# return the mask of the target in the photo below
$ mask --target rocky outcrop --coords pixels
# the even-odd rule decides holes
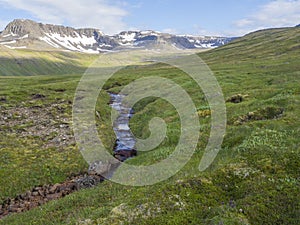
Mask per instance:
[[[285,110],[284,108],[270,107],[265,107],[267,108],[259,109],[257,110],[252,112],[248,112],[247,114],[239,116],[237,120],[232,124],[236,125],[240,125],[245,123],[248,122],[254,121],[269,120],[277,119],[283,116]]]
[[[71,27],[67,27],[58,25],[46,24],[38,23],[34,21],[30,20],[24,20],[16,19],[7,25],[1,36],[11,35],[14,36],[23,36],[28,34],[30,38],[35,38],[43,36],[46,33],[55,33],[60,34],[66,36],[77,37],[77,33],[81,36],[94,37],[95,33],[95,32],[101,34],[102,34],[102,32],[96,29],[89,28],[81,29],[75,29]]]
[[[24,212],[53,200],[61,198],[81,189],[85,188],[89,188],[94,186],[98,184],[104,180],[100,175],[89,175],[85,174],[83,175],[79,175],[72,178],[62,183],[56,183],[58,184],[39,186],[35,187],[31,190],[19,195],[14,198],[9,198],[4,201],[0,206],[0,219],[12,213],[19,213]]]
[[[236,103],[240,103],[244,101],[248,96],[249,98],[249,95],[235,94],[237,95],[234,95],[230,97],[225,101],[227,102]]]

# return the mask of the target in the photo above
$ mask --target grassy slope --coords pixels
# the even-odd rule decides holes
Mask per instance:
[[[98,57],[94,55],[88,55],[84,54],[67,52],[59,51],[37,51],[35,52],[27,50],[11,50],[3,46],[0,46],[0,76],[4,76],[35,75],[45,75],[49,74],[53,75],[66,74],[78,74],[83,73],[88,66]]]
[[[300,28],[275,29],[253,33],[226,46],[200,55],[209,65],[214,72],[222,88],[226,98],[236,94],[248,95],[245,101],[239,104],[227,103],[228,119],[227,133],[219,157],[207,172],[199,173],[197,169],[209,132],[209,117],[200,117],[202,135],[194,157],[183,170],[168,180],[150,187],[128,187],[106,182],[93,189],[81,191],[23,214],[10,216],[0,222],[4,224],[63,224],[67,223],[98,224],[118,224],[122,222],[130,224],[288,224],[300,224],[300,188],[299,184],[300,168],[299,128],[300,72],[299,62],[300,58],[299,42]],[[177,139],[178,119],[173,108],[161,100],[149,98],[136,107],[137,113],[131,122],[133,130],[137,136],[146,137],[149,132],[146,125],[151,116],[162,116],[168,123],[168,138],[154,151],[141,155],[127,162],[135,164],[149,164],[166,157],[176,143]],[[1,85],[8,90],[1,89],[0,95],[8,95],[10,100],[20,95],[12,106],[22,101],[30,105],[30,95],[38,90],[48,96],[49,103],[61,98],[60,94],[50,91],[62,85],[68,89],[65,99],[72,99],[72,95],[79,77],[52,77],[34,77],[36,83],[30,83],[31,79],[15,78],[20,86],[26,84],[26,92],[15,87],[11,78],[1,78]],[[139,77],[158,74],[171,79],[183,86],[192,97],[201,116],[207,105],[200,91],[189,78],[168,66],[159,65],[130,68],[122,71],[105,87],[113,90],[117,90],[122,86]],[[7,176],[16,183],[16,187],[10,189],[1,196],[13,195],[24,189],[23,185],[19,187],[25,174],[21,171],[14,175],[6,175],[17,168],[24,168],[21,157],[28,158],[24,152],[11,153],[13,149],[22,149],[23,143],[15,142],[15,146],[9,146],[5,134],[1,142],[1,159],[5,162],[10,158],[1,177]],[[50,170],[44,170],[37,176],[33,174],[26,183],[28,187],[39,182],[53,182],[53,174],[46,171],[56,171],[56,182],[74,170],[83,170],[86,166],[77,151],[73,149],[66,155],[76,165],[49,162]],[[33,160],[27,165],[29,170],[42,165],[43,161]],[[284,109],[283,116],[273,119],[277,109]],[[53,157],[61,157],[69,151],[56,152],[52,150]],[[244,121],[249,112],[254,112],[254,120]],[[37,149],[29,142],[24,148]],[[104,106],[103,112],[106,116],[109,109]],[[0,187],[5,190],[7,183],[2,183]],[[103,101],[108,101],[107,96]],[[52,80],[49,85],[48,79]]]

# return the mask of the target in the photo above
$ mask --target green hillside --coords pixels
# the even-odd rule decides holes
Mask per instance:
[[[222,60],[222,64],[225,63],[235,63],[248,62],[253,60],[253,64],[254,63],[259,60],[265,60],[270,59],[275,60],[286,57],[292,60],[297,58],[299,54],[300,42],[300,31],[299,27],[294,28],[281,28],[264,30],[258,31],[251,33],[228,44],[203,55],[203,57],[207,60],[215,61]]]
[[[83,73],[86,69],[97,57],[96,55],[90,55],[77,53],[58,51],[41,51],[19,50],[11,50],[3,46],[0,46],[0,60],[1,64],[0,69],[0,76],[21,76],[44,75],[50,75],[73,74],[79,74]]]
[[[148,76],[160,76],[171,79],[186,90],[196,105],[201,125],[201,137],[191,161],[179,172],[169,179],[153,186],[139,187],[128,187],[106,181],[91,189],[82,190],[24,213],[11,215],[0,220],[0,224],[271,224],[300,224],[300,147],[299,143],[300,129],[300,63],[300,28],[283,28],[255,32],[222,47],[199,54],[212,70],[217,78],[226,99],[227,115],[227,130],[221,150],[213,164],[204,172],[199,172],[198,167],[210,134],[210,109],[204,95],[194,81],[181,71],[164,64],[134,66],[123,69],[104,85],[107,91],[116,91],[137,78]],[[71,137],[73,132],[68,128],[61,128],[61,124],[71,125],[71,114],[74,92],[80,78],[80,74],[61,76],[50,72],[45,76],[31,76],[0,77],[0,109],[2,120],[0,127],[0,198],[3,202],[7,197],[13,197],[30,189],[36,185],[61,182],[72,174],[87,171],[87,166]],[[131,121],[132,132],[138,137],[145,138],[149,136],[148,122],[155,116],[163,118],[168,124],[167,138],[153,151],[142,153],[126,162],[135,165],[147,165],[155,163],[167,157],[177,144],[180,133],[180,121],[174,107],[159,98],[147,98],[135,106],[136,113]],[[96,109],[104,117],[97,123],[102,132],[100,136],[107,148],[111,150],[115,140],[110,124],[109,95],[103,90]],[[64,134],[67,142],[52,142],[53,138]],[[89,56],[82,55],[84,62],[89,62]],[[40,132],[34,132],[39,127]]]

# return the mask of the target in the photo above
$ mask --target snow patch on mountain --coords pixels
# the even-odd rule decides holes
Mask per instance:
[[[18,42],[15,40],[11,40],[13,41],[1,42],[0,43],[2,45],[14,44]]]
[[[123,43],[126,42],[131,42],[137,40],[135,39],[136,35],[135,33],[123,33],[125,34],[120,34],[119,36]]]
[[[6,47],[10,49],[14,49],[12,50],[17,49],[26,49],[27,47],[27,46],[13,47],[12,47],[8,45],[3,45]]]
[[[54,41],[59,43],[64,46],[68,48],[68,47],[72,48],[75,45],[81,44],[82,45],[92,46],[92,45],[97,43],[94,37],[88,37],[84,35],[80,36],[76,31],[75,33],[75,37],[69,36],[62,36],[61,34],[57,33],[45,33],[46,37],[47,36]]]
[[[51,46],[55,48],[62,48],[60,46],[51,40],[51,38],[44,36],[46,37],[39,37],[39,39],[45,42]]]

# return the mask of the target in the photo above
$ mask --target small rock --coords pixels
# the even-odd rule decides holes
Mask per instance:
[[[11,205],[8,207],[8,211],[12,213],[14,213],[18,212],[18,207],[14,206],[15,205]]]
[[[42,189],[41,187],[36,187],[32,190],[34,191],[38,191]]]
[[[18,195],[15,199],[18,201],[23,200],[22,197],[22,195]]]
[[[253,112],[249,112],[248,115],[248,117],[252,117],[256,114]]]
[[[9,198],[5,200],[4,203],[4,204],[8,205],[13,201],[11,200],[13,199]]]
[[[17,208],[16,213],[20,213],[24,210],[22,208]]]
[[[39,201],[38,202],[39,207],[40,206],[43,205],[44,202],[41,200]]]
[[[44,196],[44,192],[42,190],[38,190],[38,192],[40,196]]]
[[[74,182],[69,182],[71,183],[67,183],[67,185],[66,185],[68,190],[71,192],[71,191],[78,190],[78,185]]]
[[[58,189],[60,185],[61,184],[57,184],[53,185],[49,190],[49,193],[52,194],[54,194]]]
[[[26,207],[27,207],[31,204],[29,203],[31,202],[28,201],[24,202],[25,206]]]
[[[30,209],[34,208],[38,206],[38,203],[36,202],[30,202],[30,206],[29,207]]]
[[[61,186],[60,184],[59,191],[66,191],[68,188],[66,184],[62,184]]]
[[[38,196],[40,194],[38,192],[34,191],[33,193],[32,191],[32,196]]]
[[[53,193],[55,194],[51,194],[47,195],[47,198],[50,202],[50,200],[54,200],[60,198],[62,195],[62,193]]]

